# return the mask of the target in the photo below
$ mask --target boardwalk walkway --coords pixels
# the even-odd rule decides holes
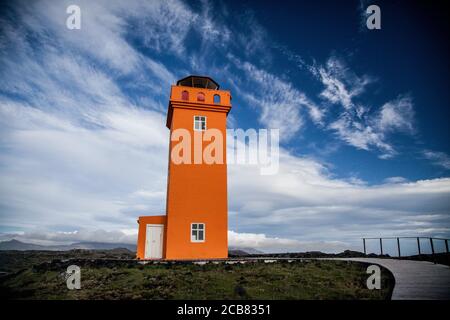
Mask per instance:
[[[392,300],[450,300],[450,267],[445,265],[435,264],[431,262],[393,259],[367,258],[333,258],[329,260],[341,260],[362,262],[379,265],[384,267],[391,271],[395,279],[395,285],[392,296]]]

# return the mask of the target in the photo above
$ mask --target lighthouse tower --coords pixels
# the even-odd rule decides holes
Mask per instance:
[[[139,259],[207,259],[228,258],[227,230],[227,176],[226,153],[226,119],[231,107],[231,96],[229,91],[219,90],[219,86],[212,78],[201,76],[189,76],[178,81],[171,89],[166,125],[170,131],[166,215],[138,217],[139,229],[137,255]],[[212,155],[213,160],[204,158]],[[215,148],[210,148],[213,143]]]

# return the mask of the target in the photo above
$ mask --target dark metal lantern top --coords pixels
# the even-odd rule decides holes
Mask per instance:
[[[219,84],[212,79],[212,78],[204,76],[199,76],[191,75],[177,81],[177,86],[186,86],[190,87],[203,88],[217,90],[219,89]]]

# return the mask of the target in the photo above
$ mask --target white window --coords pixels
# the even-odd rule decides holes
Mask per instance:
[[[205,131],[206,129],[206,116],[194,116],[194,130],[197,131]]]
[[[191,242],[205,242],[205,224],[203,223],[191,223]]]

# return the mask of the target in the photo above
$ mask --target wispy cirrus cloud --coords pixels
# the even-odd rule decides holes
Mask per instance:
[[[368,85],[374,81],[374,79],[366,75],[358,76],[347,67],[343,61],[335,56],[331,56],[324,66],[311,66],[310,71],[321,81],[325,88],[321,93],[320,96],[334,104],[339,104],[347,110],[353,110],[361,112],[365,110],[357,110],[363,107],[359,106],[353,102],[353,98],[358,96],[363,93]]]
[[[388,133],[394,131],[399,131],[407,133],[414,133],[414,111],[412,98],[408,95],[401,95],[395,99],[384,104],[379,111],[378,115],[375,119],[375,125],[380,131],[384,133]]]
[[[304,122],[303,117],[305,111],[313,122],[320,125],[323,117],[323,110],[304,93],[298,89],[290,82],[255,66],[247,61],[243,61],[232,55],[228,55],[228,57],[236,68],[244,73],[244,79],[239,81],[234,87],[239,93],[243,97],[247,100],[251,107],[256,108],[261,111],[259,115],[259,121],[269,128],[275,128],[280,129],[280,137],[282,141],[288,141],[294,137],[300,130]],[[253,88],[250,90],[245,90],[249,87]]]
[[[422,153],[425,158],[429,160],[435,165],[439,166],[447,170],[450,170],[450,158],[446,153],[437,151],[428,150],[424,150]]]
[[[414,110],[412,98],[408,95],[399,95],[396,99],[386,102],[377,111],[360,96],[366,91],[367,87],[376,82],[376,78],[366,75],[359,76],[350,69],[342,60],[335,56],[331,56],[324,66],[313,65],[308,68],[312,73],[322,84],[324,88],[320,95],[325,101],[342,108],[338,113],[338,118],[329,123],[328,128],[334,131],[337,137],[356,148],[369,151],[374,148],[381,152],[379,157],[385,159],[390,158],[397,153],[394,146],[389,142],[389,134],[395,132],[413,133]]]

